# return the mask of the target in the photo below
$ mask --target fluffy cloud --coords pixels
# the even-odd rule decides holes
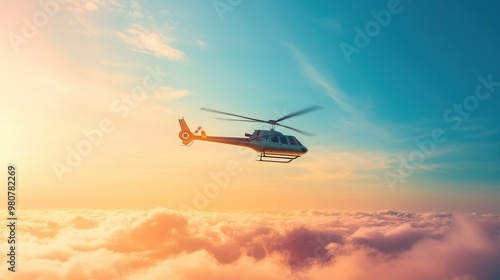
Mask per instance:
[[[285,280],[352,279],[500,279],[500,215],[453,215],[445,213],[412,213],[391,211],[346,213],[314,211],[276,212],[183,212],[164,209],[155,209],[151,211],[24,211],[18,230],[18,265],[16,274],[7,271],[5,261],[0,266],[0,279],[212,279],[278,279]]]

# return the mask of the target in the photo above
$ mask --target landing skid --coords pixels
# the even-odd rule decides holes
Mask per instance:
[[[267,153],[264,150],[264,152],[260,154],[260,159],[257,161],[267,162],[284,163],[288,163],[296,159],[301,156],[291,155],[286,155]]]

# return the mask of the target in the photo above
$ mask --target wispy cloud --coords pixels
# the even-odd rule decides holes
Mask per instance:
[[[78,11],[96,12],[97,11],[104,7],[112,9],[114,9],[122,6],[116,1],[114,0],[89,0],[91,1],[83,0],[69,0],[72,9],[76,9]]]
[[[139,24],[131,24],[125,32],[121,32],[117,31],[116,34],[122,41],[130,45],[136,51],[147,53],[152,53],[159,57],[165,57],[172,61],[181,62],[184,60],[184,53],[170,45],[175,40],[155,31],[150,30]]]
[[[287,42],[281,42],[287,48],[288,48],[299,65],[304,75],[308,79],[314,84],[321,88],[323,93],[332,98],[335,103],[342,111],[337,113],[337,117],[332,124],[336,131],[344,135],[344,139],[351,138],[356,141],[367,139],[367,134],[374,143],[379,139],[384,140],[394,139],[394,132],[391,128],[391,124],[378,122],[374,121],[377,119],[374,112],[366,110],[368,103],[364,103],[359,100],[351,97],[338,86],[333,78],[328,78],[320,71],[307,59],[306,55],[293,45]]]
[[[352,106],[346,101],[347,97],[333,81],[326,78],[309,62],[305,55],[292,45],[288,43],[283,43],[291,52],[300,65],[305,75],[313,82],[324,90],[326,94],[332,98],[340,108],[346,112],[353,114],[359,114],[360,112]]]
[[[173,88],[162,86],[153,92],[153,97],[160,100],[173,100],[181,98],[191,93],[189,91],[185,89],[179,90]]]
[[[295,163],[297,167],[303,168],[306,172],[302,174],[296,174],[297,178],[305,181],[310,184],[325,182],[333,182],[346,186],[355,183],[365,182],[369,185],[373,186],[379,179],[381,173],[391,168],[391,161],[384,153],[364,150],[358,151],[349,151],[337,150],[324,146],[316,146],[310,148],[316,152],[309,155],[300,162]]]

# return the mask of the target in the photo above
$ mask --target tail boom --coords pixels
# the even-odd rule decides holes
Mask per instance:
[[[249,138],[232,137],[212,136],[207,136],[204,131],[201,131],[201,135],[195,135],[189,128],[187,124],[184,119],[178,119],[181,130],[179,133],[179,137],[184,145],[188,145],[195,140],[199,140],[204,141],[220,143],[225,144],[242,146],[249,147]]]

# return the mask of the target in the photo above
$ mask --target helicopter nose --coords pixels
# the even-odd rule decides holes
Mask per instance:
[[[308,149],[306,147],[302,147],[301,149],[303,153],[307,153]]]

